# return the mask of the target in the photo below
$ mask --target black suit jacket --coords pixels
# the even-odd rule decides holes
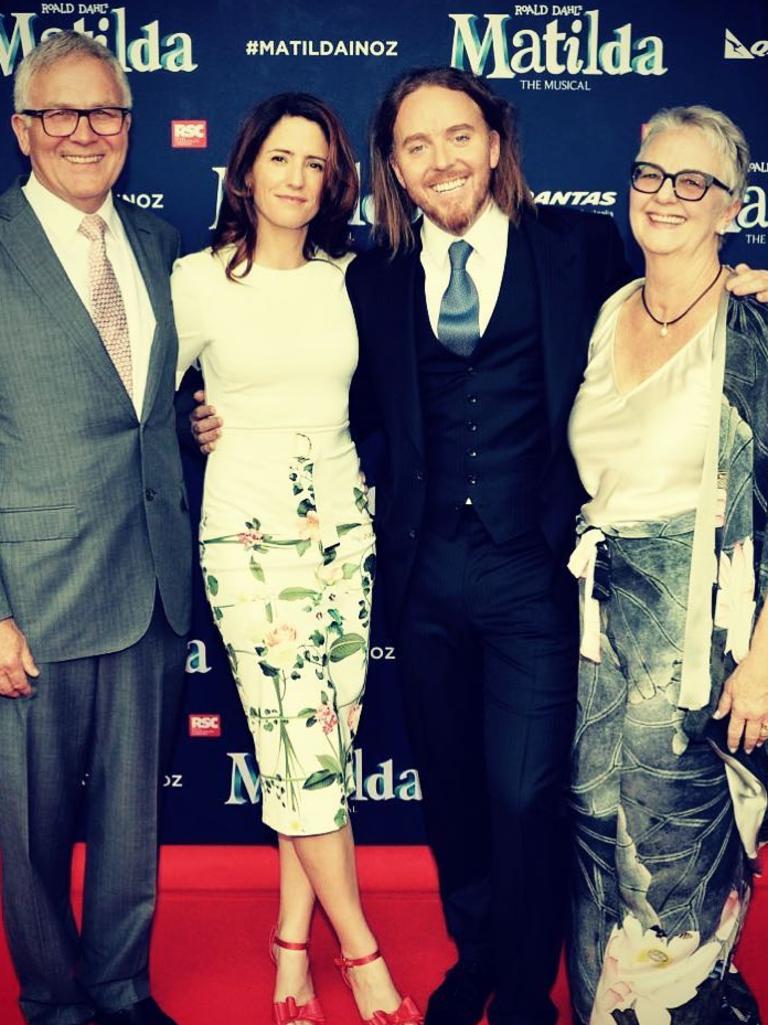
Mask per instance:
[[[353,431],[358,439],[375,425],[382,426],[386,437],[386,458],[377,478],[376,523],[385,596],[392,624],[396,624],[415,556],[424,512],[424,443],[415,336],[415,290],[420,262],[420,247],[393,256],[380,248],[357,257],[347,271],[347,283],[360,337],[360,361],[352,388],[351,417]],[[631,277],[621,239],[611,216],[582,213],[571,209],[543,206],[523,213],[520,226],[533,253],[541,314],[541,332],[550,448],[540,496],[541,526],[557,559],[564,559],[571,541],[574,517],[583,494],[566,441],[568,416],[583,373],[591,330],[602,302]]]

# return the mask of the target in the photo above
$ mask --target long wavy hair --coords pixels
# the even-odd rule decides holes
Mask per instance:
[[[488,128],[498,133],[500,144],[500,155],[497,167],[491,173],[491,193],[498,206],[514,223],[518,222],[522,208],[532,205],[531,195],[522,172],[517,129],[517,112],[510,102],[495,93],[479,78],[469,72],[449,67],[427,67],[410,70],[395,80],[383,98],[373,119],[371,133],[371,167],[374,202],[374,237],[394,251],[413,248],[415,238],[413,224],[417,209],[397,180],[392,167],[395,122],[402,102],[409,95],[424,86],[436,86],[465,93],[480,108]]]
[[[226,169],[222,201],[213,237],[212,248],[215,254],[229,245],[235,248],[227,263],[226,274],[231,281],[246,276],[252,268],[258,230],[258,216],[249,182],[254,162],[272,128],[284,117],[300,117],[315,123],[321,128],[329,146],[319,211],[309,224],[304,247],[304,258],[311,259],[319,249],[335,257],[343,255],[349,247],[348,221],[357,202],[359,186],[351,145],[340,119],[327,104],[313,95],[297,92],[286,92],[271,97],[257,104],[245,118],[236,137]]]

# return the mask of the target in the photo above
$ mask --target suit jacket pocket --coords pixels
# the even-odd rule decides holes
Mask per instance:
[[[0,508],[0,543],[26,542],[74,538],[78,533],[78,517],[77,508],[72,505],[26,508]]]

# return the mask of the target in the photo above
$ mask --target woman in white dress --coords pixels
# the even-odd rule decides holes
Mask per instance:
[[[348,390],[358,357],[355,323],[345,288],[347,222],[357,200],[357,178],[350,147],[340,122],[324,103],[307,94],[285,93],[259,103],[242,125],[227,168],[225,193],[212,247],[179,260],[172,275],[173,298],[180,345],[179,376],[199,358],[208,397],[228,426],[207,463],[200,535],[201,561],[209,602],[224,641],[254,741],[260,774],[264,821],[279,833],[280,909],[270,950],[277,966],[273,1017],[277,1024],[311,1025],[325,1021],[308,972],[307,941],[315,900],[319,898],[338,936],[342,953],[340,961],[364,1021],[385,1025],[417,1025],[423,1020],[413,1002],[397,993],[363,913],[357,883],[347,799],[353,790],[352,746],[359,719],[367,663],[374,543],[366,492],[348,423]]]

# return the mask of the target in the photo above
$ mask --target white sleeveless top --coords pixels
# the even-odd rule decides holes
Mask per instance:
[[[591,341],[588,365],[570,417],[569,440],[583,485],[591,498],[581,508],[586,523],[597,527],[632,522],[665,519],[696,508],[700,491],[711,408],[711,373],[715,317],[669,360],[639,384],[623,393],[617,389],[613,347],[620,306],[603,324],[599,323]]]

